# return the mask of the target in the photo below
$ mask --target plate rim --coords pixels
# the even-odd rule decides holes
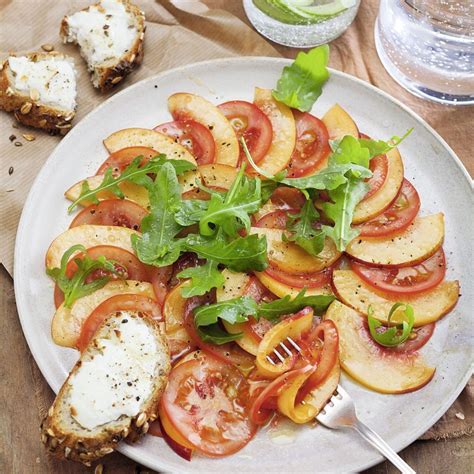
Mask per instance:
[[[21,248],[22,236],[25,231],[27,212],[32,205],[34,191],[41,180],[45,169],[59,150],[68,143],[66,136],[55,146],[41,167],[33,182],[23,205],[15,239],[13,276],[15,297],[20,324],[29,349],[42,375],[50,387],[53,385],[49,376],[46,365],[33,348],[35,347],[34,339],[26,328],[28,323],[22,314],[27,314],[23,304],[22,283],[14,276],[20,273]],[[143,79],[123,89],[110,97],[89,112],[76,124],[71,132],[82,127],[90,121],[94,119],[94,115],[132,90],[143,86],[143,85],[186,70],[218,63],[246,63],[251,62],[287,65],[293,63],[292,59],[278,57],[256,56],[243,56],[239,57],[220,58],[196,62],[172,68]],[[391,102],[407,113],[417,122],[427,130],[448,153],[473,190],[474,181],[470,176],[464,164],[447,142],[436,130],[414,111],[390,94],[363,80],[350,74],[328,67],[331,75],[341,77],[349,81],[354,82]],[[392,447],[398,452],[410,445],[438,421],[449,408],[462,391],[473,372],[472,363],[449,397],[448,396],[438,410],[429,417],[421,429],[415,430],[413,434],[403,441]],[[122,445],[116,450],[151,469],[164,469],[140,457],[135,446]],[[361,470],[367,469],[381,462],[385,459],[377,453],[372,460],[357,468]],[[196,472],[192,470],[180,468],[180,472]]]

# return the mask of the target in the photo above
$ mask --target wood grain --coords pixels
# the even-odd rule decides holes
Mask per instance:
[[[31,355],[21,330],[15,304],[12,280],[4,268],[0,266],[0,330],[3,337],[0,347],[0,375],[2,379],[0,386],[0,472],[4,473],[73,474],[94,471],[72,463],[57,462],[46,455],[39,438],[39,423],[53,399],[53,394],[40,373]],[[372,31],[378,5],[377,0],[363,0],[357,19],[345,34],[332,44],[331,66],[355,75],[374,84],[404,102],[428,121],[448,142],[460,156],[470,173],[474,175],[474,161],[469,137],[474,117],[474,108],[466,109],[445,107],[417,99],[406,92],[391,79],[380,64],[375,51]],[[402,452],[402,457],[419,473],[472,472],[474,452],[471,437],[464,437],[443,441],[417,441]],[[118,453],[103,458],[106,473],[126,474],[151,472]],[[208,6],[224,8],[247,22],[239,0],[206,0]],[[374,474],[398,472],[388,463],[382,463],[366,472]],[[298,51],[278,46],[274,46],[285,57],[294,57]]]

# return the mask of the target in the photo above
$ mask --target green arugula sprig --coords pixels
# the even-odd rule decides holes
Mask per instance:
[[[305,296],[306,289],[304,289],[293,299],[288,295],[281,299],[257,304],[255,300],[248,296],[239,297],[209,305],[199,307],[194,311],[195,325],[200,335],[203,340],[217,344],[221,344],[241,338],[243,333],[236,333],[230,334],[223,330],[219,323],[220,320],[233,324],[249,321],[249,317],[253,317],[257,320],[262,317],[274,323],[278,322],[279,318],[284,315],[293,314],[308,306],[312,307],[315,313],[319,315],[323,313],[335,298],[331,295],[321,295]]]
[[[112,193],[121,199],[125,197],[118,184],[128,181],[143,186],[149,190],[153,183],[153,181],[148,174],[156,174],[161,167],[166,163],[171,164],[178,175],[196,168],[192,163],[184,160],[179,160],[167,159],[166,155],[160,154],[150,160],[142,166],[143,156],[137,156],[118,176],[114,176],[112,167],[108,168],[105,173],[102,182],[98,187],[91,189],[87,180],[82,181],[81,191],[80,195],[72,203],[68,208],[68,212],[72,212],[82,201],[89,201],[96,204],[100,201],[97,196],[99,192],[107,191]]]
[[[381,322],[374,317],[374,310],[371,304],[368,308],[368,324],[371,336],[377,343],[386,347],[394,347],[400,345],[408,339],[413,328],[414,322],[415,320],[414,311],[411,305],[398,302],[392,306],[387,319],[387,323],[390,324],[391,319],[395,312],[398,314],[402,313],[405,318],[402,322],[393,326],[389,327],[382,331],[379,329],[383,327]]]
[[[281,76],[277,83],[277,87],[273,91],[273,97],[277,100],[292,108],[305,112],[309,111],[322,92],[322,88],[329,77],[329,73],[327,66],[329,59],[329,45],[323,45],[316,48],[311,49],[308,53],[300,52],[292,64],[284,68]]]
[[[114,275],[119,275],[115,267],[115,262],[103,256],[93,259],[87,255],[85,246],[79,244],[70,247],[62,256],[59,268],[46,269],[47,274],[55,281],[64,295],[64,304],[66,308],[70,308],[74,302],[78,299],[88,295],[103,287],[110,280],[110,276],[104,276],[86,284],[85,282],[88,276],[93,272],[97,270],[104,270]],[[83,253],[83,258],[75,258],[73,259],[77,266],[77,270],[70,279],[66,273],[68,263],[72,255],[78,252]]]

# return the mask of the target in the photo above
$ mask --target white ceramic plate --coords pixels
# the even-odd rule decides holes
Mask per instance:
[[[458,158],[437,133],[412,112],[386,94],[364,82],[342,73],[334,71],[313,111],[318,117],[338,101],[355,119],[361,130],[374,137],[387,138],[413,127],[415,131],[400,147],[406,169],[405,175],[417,188],[421,196],[423,213],[444,211],[446,218],[445,249],[449,265],[448,278],[458,278],[463,284],[463,295],[454,311],[438,323],[433,337],[424,351],[437,367],[435,378],[424,388],[413,393],[393,396],[376,394],[343,376],[342,384],[354,398],[360,418],[377,431],[397,450],[404,448],[424,432],[446,411],[465,385],[471,371],[471,315],[473,304],[470,282],[474,272],[472,268],[472,195],[470,179]],[[69,226],[71,219],[63,193],[71,184],[94,173],[107,154],[101,141],[112,132],[127,127],[151,127],[171,119],[166,106],[167,97],[174,92],[184,91],[200,94],[216,104],[233,99],[252,100],[254,86],[273,88],[283,68],[289,60],[264,58],[241,58],[211,61],[175,69],[141,82],[117,94],[93,111],[65,137],[50,156],[33,185],[23,210],[17,237],[15,255],[15,291],[22,327],[34,358],[51,387],[57,392],[77,357],[77,352],[55,346],[50,335],[50,323],[53,312],[53,285],[44,272],[44,255],[51,241]],[[330,431],[322,427],[297,427],[290,437],[273,439],[264,430],[240,452],[227,458],[216,460],[197,457],[190,463],[184,461],[167,448],[161,439],[149,436],[136,446],[121,445],[121,452],[147,466],[162,471],[187,472],[339,472],[358,471],[380,462],[382,458],[354,433]]]

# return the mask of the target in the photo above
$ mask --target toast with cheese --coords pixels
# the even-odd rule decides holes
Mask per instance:
[[[76,72],[72,58],[56,52],[34,53],[18,56],[12,55],[1,63],[0,78],[0,108],[8,112],[13,112],[15,117],[22,124],[45,130],[53,134],[64,134],[72,127],[71,122],[74,117],[76,108]]]
[[[92,76],[93,85],[102,91],[112,88],[141,63],[143,56],[143,43],[145,28],[145,21],[144,12],[127,0],[101,0],[100,2],[73,14],[64,17],[61,24],[60,35],[64,43],[73,43],[77,44]]]
[[[93,461],[113,451],[121,440],[134,442],[147,432],[150,422],[157,418],[158,402],[166,385],[170,368],[170,359],[167,343],[157,322],[139,312],[121,311],[109,316],[98,329],[63,385],[41,426],[43,443],[56,458],[74,460],[89,465]]]

